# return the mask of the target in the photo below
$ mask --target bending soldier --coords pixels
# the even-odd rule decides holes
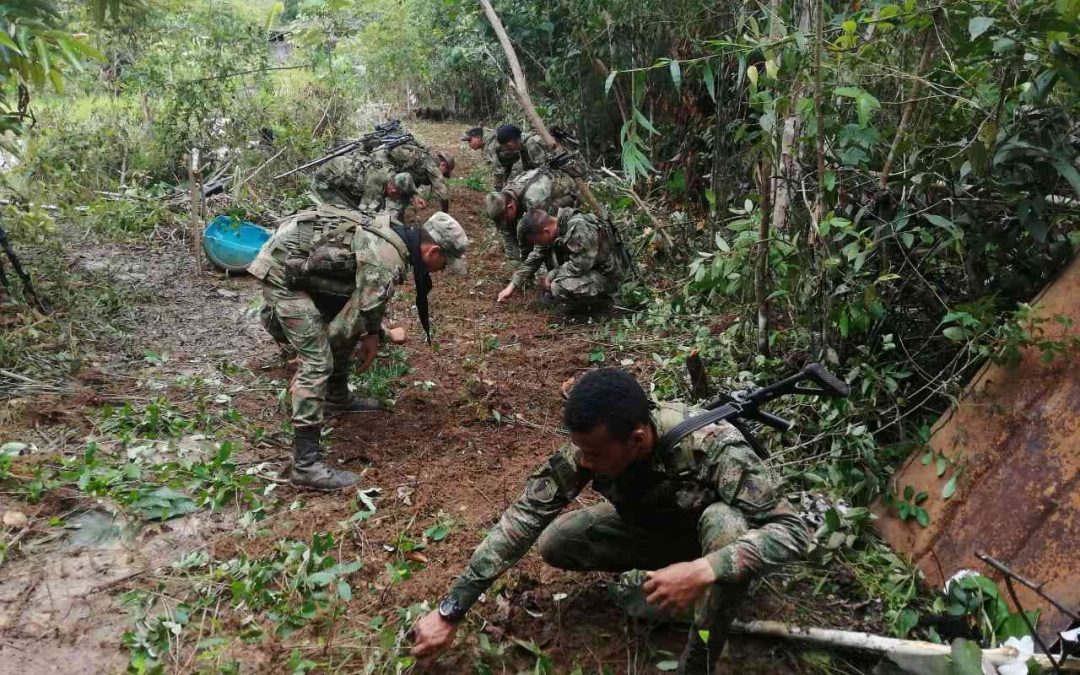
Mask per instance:
[[[572,208],[563,208],[551,213],[542,207],[527,212],[521,221],[522,236],[533,248],[519,268],[515,272],[510,282],[498,295],[497,302],[503,302],[532,279],[548,259],[553,259],[558,265],[540,279],[540,285],[544,293],[570,311],[594,311],[610,304],[621,282],[621,272],[613,241],[608,230],[594,215],[584,213]]]
[[[519,173],[542,167],[548,159],[549,152],[541,137],[537,134],[532,132],[523,133],[516,125],[505,124],[496,129],[495,134],[498,147],[497,154],[499,169],[496,179],[496,186],[510,180]]]
[[[320,440],[325,405],[343,411],[365,411],[379,409],[379,401],[356,398],[349,389],[352,353],[360,343],[360,372],[369,368],[379,348],[382,317],[395,289],[411,266],[416,283],[418,312],[426,327],[430,272],[461,268],[469,240],[459,224],[447,214],[437,211],[421,228],[407,229],[388,214],[373,215],[326,205],[314,211],[300,213],[286,220],[262,249],[247,271],[262,281],[263,305],[261,316],[264,327],[278,341],[292,346],[301,361],[290,386],[294,432],[293,461],[290,478],[294,485],[326,490],[342,488],[357,483],[358,477],[351,472],[333,468],[323,462]]]
[[[518,176],[500,190],[489,193],[485,199],[485,212],[495,223],[503,239],[505,255],[514,264],[523,258],[518,235],[518,222],[523,214],[534,208],[552,208],[569,206],[577,202],[574,180],[563,172],[544,169],[535,169]],[[527,246],[525,253],[532,249]]]
[[[567,570],[620,572],[632,569],[649,570],[642,588],[648,603],[669,614],[694,607],[693,625],[679,663],[678,673],[706,673],[722,650],[734,612],[751,581],[773,566],[805,555],[810,535],[792,506],[779,494],[776,481],[734,426],[722,421],[689,434],[662,456],[654,452],[662,435],[685,419],[702,411],[683,404],[667,403],[653,407],[633,375],[615,368],[588,372],[571,391],[562,416],[573,441],[562,447],[528,479],[523,494],[508,508],[473,554],[470,562],[435,609],[415,623],[413,655],[428,659],[451,645],[458,624],[481,595],[537,542],[542,558],[551,565]],[[559,515],[589,484],[608,501]]]
[[[376,162],[361,152],[355,151],[349,154],[337,157],[319,166],[314,176],[314,189],[320,203],[347,209],[356,209],[378,213],[384,211],[396,214],[402,214],[416,193],[416,182],[409,173],[396,171],[388,164]]]
[[[480,127],[474,127],[467,130],[460,140],[467,143],[472,150],[482,150],[483,157],[491,172],[494,184],[494,189],[501,190],[506,181],[502,178],[502,169],[499,161],[498,150],[498,143],[495,130]]]
[[[391,147],[376,150],[371,157],[375,162],[392,166],[396,171],[409,173],[417,186],[430,186],[430,197],[439,200],[441,211],[449,211],[449,190],[445,181],[450,177],[455,166],[454,158],[441,152],[434,152],[414,139]],[[426,202],[417,196],[413,203],[419,208],[426,208]]]

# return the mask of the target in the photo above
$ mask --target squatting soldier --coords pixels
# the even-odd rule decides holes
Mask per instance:
[[[371,156],[376,162],[393,166],[396,171],[409,173],[417,186],[431,186],[430,194],[433,199],[439,199],[441,211],[449,212],[449,190],[445,181],[450,177],[455,166],[454,158],[441,152],[434,152],[414,139],[391,147],[376,150]],[[427,203],[417,197],[416,204],[417,208],[424,208]]]
[[[403,171],[396,171],[392,165],[376,161],[361,152],[354,152],[337,157],[319,166],[314,176],[313,186],[320,203],[347,209],[357,209],[377,213],[385,211],[396,214],[403,213],[415,195],[416,183],[411,174]]]
[[[495,223],[503,239],[505,255],[513,264],[523,259],[517,231],[520,217],[533,208],[554,208],[572,205],[577,201],[574,179],[562,171],[541,168],[529,171],[517,176],[500,190],[489,193],[485,200],[485,212]]]
[[[506,124],[497,128],[495,133],[498,147],[497,153],[500,172],[496,177],[496,185],[507,182],[519,173],[538,168],[544,165],[548,158],[549,152],[543,140],[538,134],[531,132],[523,133],[516,125]]]
[[[694,606],[693,625],[679,663],[678,673],[706,673],[722,649],[736,607],[751,580],[770,567],[805,555],[810,536],[797,513],[778,491],[777,483],[740,433],[727,422],[710,425],[688,435],[662,455],[654,452],[662,435],[688,417],[703,411],[677,402],[653,406],[633,376],[617,368],[589,371],[570,392],[562,418],[572,438],[528,479],[524,492],[503,514],[437,608],[416,622],[413,655],[428,659],[452,644],[457,625],[483,592],[537,542],[541,556],[549,564],[566,570],[618,572],[650,569],[641,588],[649,604],[671,614]],[[589,484],[609,501],[559,515]]]
[[[481,150],[485,161],[491,171],[496,191],[502,188],[506,181],[502,177],[503,172],[499,161],[498,150],[498,143],[495,130],[478,127],[474,127],[467,130],[460,140],[467,143],[472,150]]]
[[[591,311],[609,305],[621,281],[621,271],[613,240],[606,226],[595,215],[583,213],[573,208],[562,208],[552,212],[539,207],[523,215],[520,228],[523,237],[533,248],[507,285],[497,296],[497,301],[501,303],[532,279],[549,258],[553,258],[558,265],[539,280],[543,291],[569,311]]]
[[[437,212],[419,228],[407,229],[388,214],[373,215],[326,204],[315,211],[302,212],[287,219],[264,246],[247,271],[263,281],[263,326],[280,342],[286,343],[296,351],[301,362],[290,386],[294,433],[294,458],[290,478],[295,485],[328,490],[354,485],[358,476],[323,463],[320,439],[325,404],[345,412],[378,409],[378,401],[358,399],[348,389],[352,353],[360,342],[361,372],[370,366],[379,348],[381,319],[397,285],[401,283],[411,266],[416,284],[418,313],[427,330],[427,294],[431,287],[429,272],[461,268],[469,240],[460,225],[446,213]]]

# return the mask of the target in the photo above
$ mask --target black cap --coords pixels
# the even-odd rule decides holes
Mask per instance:
[[[483,128],[478,126],[467,129],[463,135],[460,140],[466,142],[474,137],[481,137],[483,134]]]
[[[507,142],[520,140],[522,135],[521,129],[515,125],[509,124],[500,125],[496,130],[496,138],[498,143],[502,144]]]

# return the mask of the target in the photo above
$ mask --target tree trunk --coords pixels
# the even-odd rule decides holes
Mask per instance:
[[[770,173],[771,163],[765,159],[760,166],[760,217],[757,241],[755,247],[755,300],[757,307],[757,345],[759,353],[769,356],[769,329],[768,272],[770,245],[770,221],[772,213],[771,195],[773,179]]]

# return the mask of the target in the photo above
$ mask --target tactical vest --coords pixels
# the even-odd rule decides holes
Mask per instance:
[[[353,243],[359,227],[392,245],[403,260],[408,260],[409,254],[406,245],[391,228],[390,214],[382,214],[373,217],[353,210],[325,206],[317,211],[303,213],[296,216],[296,235],[290,251],[282,241],[269,254],[282,265],[284,284],[292,290],[302,290],[317,294],[349,297],[355,291],[357,264]]]

